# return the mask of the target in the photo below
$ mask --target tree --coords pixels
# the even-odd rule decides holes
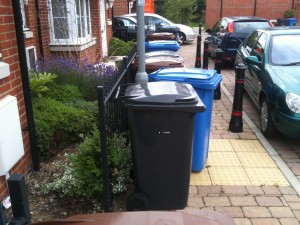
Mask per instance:
[[[178,23],[183,23],[181,24],[187,23],[192,20],[194,16],[193,13],[195,10],[196,5],[194,0],[165,0],[164,2],[164,6],[165,16],[171,20]]]
[[[155,3],[159,2],[159,7],[156,11],[161,13],[162,15],[175,22],[178,23],[186,24],[190,22],[200,22],[203,16],[203,12],[205,11],[206,5],[206,0],[160,0]]]

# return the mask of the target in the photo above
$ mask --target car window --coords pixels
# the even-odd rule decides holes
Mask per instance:
[[[212,29],[212,32],[216,33],[219,32],[226,32],[226,31],[228,28],[228,21],[224,19],[219,20],[217,23],[216,23]]]
[[[250,35],[247,39],[247,41],[245,43],[244,47],[245,49],[248,53],[249,55],[252,51],[252,49],[253,49],[256,42],[261,34],[261,32],[256,31],[251,34]]]
[[[166,21],[156,17],[150,16],[145,16],[145,24],[151,26],[169,26],[170,24]]]
[[[276,36],[273,36],[271,40],[270,59],[271,64],[280,65],[286,65],[294,63],[300,62],[300,35],[280,35]]]
[[[251,32],[261,28],[264,28],[271,27],[270,23],[267,21],[250,21],[252,22],[246,21],[237,21],[233,23],[235,27],[234,29],[236,33],[246,34],[250,34]]]
[[[261,61],[264,53],[265,51],[266,41],[267,39],[267,35],[263,33],[259,38],[256,43],[251,54],[252,55],[257,56],[258,60]]]
[[[131,28],[135,28],[136,26],[136,24],[132,21],[128,19],[124,18],[118,18],[114,20],[114,24],[116,28],[126,28],[124,27]]]

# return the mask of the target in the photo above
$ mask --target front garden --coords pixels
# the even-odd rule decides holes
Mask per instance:
[[[58,57],[51,57],[39,62],[37,66],[38,70],[29,72],[31,90],[38,148],[42,161],[47,161],[61,153],[66,149],[73,149],[68,153],[60,157],[66,157],[57,166],[58,173],[53,174],[51,181],[43,184],[38,184],[45,194],[54,194],[60,198],[75,198],[90,202],[99,206],[102,211],[101,202],[103,195],[103,184],[100,155],[101,151],[100,142],[100,135],[98,129],[98,114],[97,87],[106,85],[113,79],[113,75],[118,72],[117,69],[104,63],[91,64],[84,61],[78,62],[77,60]],[[109,164],[111,171],[112,193],[117,195],[125,191],[127,187],[128,176],[131,165],[130,150],[126,133],[115,132],[108,138],[109,160]],[[110,49],[111,54],[120,54],[120,46],[114,49]],[[126,54],[130,50],[127,46]],[[112,40],[119,44],[118,40]]]

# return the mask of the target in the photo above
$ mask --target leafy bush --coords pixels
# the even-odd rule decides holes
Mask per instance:
[[[292,18],[295,14],[295,10],[293,9],[290,9],[286,10],[284,14],[285,18]]]
[[[98,103],[97,101],[89,102],[91,101],[80,100],[76,100],[74,101],[66,102],[65,105],[77,108],[85,111],[92,115],[95,119],[97,122],[98,120]]]
[[[126,42],[117,38],[113,37],[110,39],[109,46],[109,55],[112,56],[123,56],[128,55],[132,48],[133,48],[135,42],[131,41]]]
[[[104,63],[89,63],[85,60],[79,61],[75,59],[72,59],[60,57],[49,57],[42,62],[44,63],[40,63],[38,67],[40,71],[55,74],[57,75],[57,79],[54,81],[58,84],[69,84],[77,86],[79,90],[82,94],[85,100],[89,101],[93,101],[97,99],[97,86],[104,85],[109,79],[110,81],[115,72],[115,68],[111,66],[108,66]]]
[[[94,116],[88,112],[71,106],[67,106],[60,102],[53,99],[47,98],[40,98],[33,102],[33,106],[34,110],[36,127],[37,139],[37,143],[41,153],[41,157],[49,157],[56,153],[56,151],[61,149],[67,146],[77,143],[82,140],[82,136],[84,136],[91,132],[91,128],[96,122]]]
[[[79,90],[77,86],[68,84],[52,84],[50,87],[50,91],[48,91],[45,95],[46,98],[50,98],[54,99],[58,101],[65,102],[71,101],[82,100],[83,98],[83,96]]]
[[[68,155],[69,163],[68,165],[64,165],[65,171],[62,177],[56,177],[53,183],[48,184],[45,188],[45,192],[47,193],[51,191],[57,192],[62,197],[68,197],[72,196],[81,197],[85,197],[89,199],[101,199],[103,186],[102,179],[102,174],[100,160],[100,156],[99,133],[97,129],[94,129],[92,135],[85,138],[84,142],[78,146],[77,153]],[[113,172],[112,175],[112,180],[113,190],[115,194],[122,192],[126,189],[125,181],[129,174],[130,156],[130,148],[126,144],[124,137],[119,134],[117,134],[109,140],[110,155],[109,160],[110,166]]]
[[[42,97],[43,94],[49,90],[48,86],[51,82],[52,84],[54,80],[57,76],[53,74],[45,72],[41,73],[33,72],[35,71],[31,70],[29,72],[29,78],[31,93],[33,97]]]

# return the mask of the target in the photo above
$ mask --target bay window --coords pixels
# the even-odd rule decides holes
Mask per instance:
[[[83,45],[92,40],[91,31],[90,0],[48,0],[49,16],[51,43],[53,45]]]

